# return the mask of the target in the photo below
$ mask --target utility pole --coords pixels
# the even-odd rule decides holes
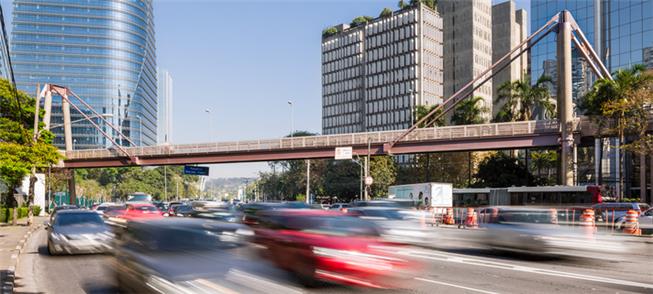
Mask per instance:
[[[310,159],[307,159],[306,162],[306,166],[307,170],[306,175],[306,198],[305,200],[307,204],[310,204],[311,203],[310,194],[310,173],[311,163]]]
[[[563,11],[558,25],[557,42],[557,56],[558,62],[557,66],[558,72],[558,82],[557,95],[559,112],[558,113],[561,131],[561,151],[560,184],[566,186],[570,186],[574,184],[573,164],[573,151],[574,147],[573,126],[572,90],[571,37],[572,39],[571,14],[567,11]]]
[[[367,141],[368,145],[367,155],[365,159],[365,177],[366,181],[367,179],[370,175],[370,167],[369,167],[371,160],[371,143],[368,137]],[[366,183],[364,193],[364,199],[366,200],[370,200],[369,197],[369,190],[370,186]]]

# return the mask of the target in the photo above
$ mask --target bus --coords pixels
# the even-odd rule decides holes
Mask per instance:
[[[587,185],[589,186],[530,186],[499,188],[471,188],[453,189],[453,204],[458,207],[462,206],[503,205],[562,205],[591,204],[602,203],[602,198],[600,186]]]

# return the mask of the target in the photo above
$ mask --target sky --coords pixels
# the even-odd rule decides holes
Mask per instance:
[[[362,15],[377,16],[384,7],[396,9],[397,0],[357,0],[341,1],[312,0],[278,1],[269,0],[247,1],[154,0],[154,14],[157,61],[158,67],[169,71],[173,79],[173,123],[172,144],[275,138],[285,136],[291,132],[291,110],[287,100],[293,101],[294,129],[319,133],[321,129],[321,31],[326,27],[341,23],[349,23],[354,17]],[[267,170],[267,163],[210,165],[210,177],[255,177],[259,170]],[[1,0],[8,25],[11,0]],[[517,0],[517,7],[530,10],[530,0]],[[498,4],[504,0],[493,0]]]

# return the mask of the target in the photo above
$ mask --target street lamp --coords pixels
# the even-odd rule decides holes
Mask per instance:
[[[207,108],[203,111],[206,113],[207,113],[209,121],[209,136],[210,138],[213,134],[213,125],[212,121],[211,110],[210,108]]]
[[[288,103],[290,107],[290,111],[291,129],[290,136],[293,137],[294,137],[294,105],[292,100],[288,100],[287,103]]]
[[[77,149],[74,147],[76,147],[77,139],[73,139],[73,150]]]

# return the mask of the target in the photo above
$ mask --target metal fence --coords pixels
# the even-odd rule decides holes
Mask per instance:
[[[273,150],[287,150],[309,148],[350,146],[355,145],[365,145],[369,142],[373,144],[381,144],[391,141],[401,134],[404,130],[312,136],[302,137],[238,141],[194,144],[183,144],[125,148],[131,156],[157,156],[230,152],[239,152]],[[472,125],[425,128],[417,129],[404,138],[401,142],[410,142],[444,140],[455,140],[485,137],[505,137],[519,135],[554,133],[559,132],[559,124],[557,120],[542,120],[540,121],[529,121]],[[124,155],[115,149],[91,149],[63,152],[67,159],[73,160],[78,159],[97,159],[119,157]]]

